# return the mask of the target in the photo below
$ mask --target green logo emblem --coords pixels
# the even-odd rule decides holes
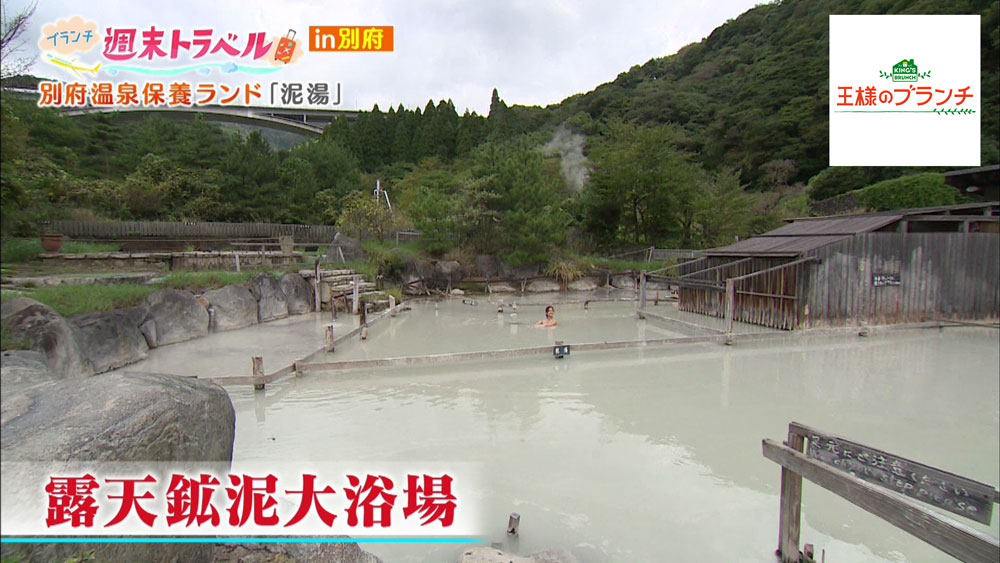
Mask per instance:
[[[926,78],[930,76],[930,71],[920,73],[917,66],[914,62],[914,59],[904,59],[894,65],[890,74],[879,70],[880,77],[890,79],[894,82],[916,82],[920,79]]]

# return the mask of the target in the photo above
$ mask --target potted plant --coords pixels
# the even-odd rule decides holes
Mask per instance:
[[[61,248],[63,240],[63,234],[50,233],[50,234],[41,234],[41,243],[43,248],[46,252],[53,253],[58,252]]]

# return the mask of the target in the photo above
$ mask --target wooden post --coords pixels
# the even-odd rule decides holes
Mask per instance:
[[[338,245],[337,249],[339,257],[343,265],[346,265],[346,260],[341,247],[339,246]]]
[[[334,352],[334,344],[335,338],[334,327],[333,325],[329,325],[325,327],[325,344],[327,352]]]
[[[727,344],[732,343],[732,339],[734,324],[735,302],[735,281],[732,279],[726,279],[726,309],[727,327],[726,331],[727,339]]]
[[[238,274],[240,271],[240,263],[238,251],[234,251],[235,263],[235,270]]]
[[[799,563],[799,546],[802,480],[802,476],[782,466],[779,526],[779,544],[777,553],[781,558],[782,563]],[[799,452],[804,452],[804,436],[796,433],[790,429],[788,433],[787,446]]]
[[[641,272],[640,275],[639,305],[640,310],[646,307],[646,284],[647,280],[645,272]]]
[[[252,375],[254,387],[255,390],[263,390],[265,387],[264,378],[263,361],[261,356],[254,356],[252,359]]]
[[[353,281],[353,291],[352,314],[357,315],[359,311],[359,280],[360,276],[354,274]]]
[[[389,297],[389,301],[390,315],[391,317],[395,317],[397,313],[396,308],[396,304],[395,297],[391,295]]]
[[[314,311],[317,312],[321,311],[320,275],[320,260],[317,258],[314,265],[313,291],[314,297]]]

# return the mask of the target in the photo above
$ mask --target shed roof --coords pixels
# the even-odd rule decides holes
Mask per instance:
[[[810,236],[821,235],[851,235],[872,232],[877,230],[903,218],[899,213],[894,215],[866,215],[835,217],[797,221],[761,235],[759,237]]]
[[[817,235],[815,236],[760,236],[725,247],[704,251],[702,255],[711,256],[735,256],[748,255],[786,257],[794,257],[806,252],[849,238],[852,235]]]
[[[984,219],[990,218],[995,214],[1000,203],[991,202],[919,208],[855,215],[795,218],[794,222],[747,240],[729,246],[703,251],[704,256],[761,256],[794,257],[852,236],[877,231],[903,219],[916,220],[935,216],[945,219],[947,214],[959,212],[971,213],[984,212]],[[963,214],[955,220],[966,220],[970,218]]]

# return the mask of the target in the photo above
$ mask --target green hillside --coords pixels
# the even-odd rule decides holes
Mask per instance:
[[[712,247],[773,228],[784,218],[808,213],[808,199],[820,200],[897,177],[939,171],[925,168],[828,168],[828,19],[830,14],[979,13],[982,17],[982,164],[1000,163],[998,143],[1000,8],[996,2],[854,0],[791,0],[761,5],[720,26],[706,39],[622,73],[615,80],[546,108],[509,106],[494,89],[488,116],[458,114],[451,100],[428,101],[424,108],[376,107],[352,120],[336,119],[318,140],[275,148],[259,133],[235,134],[207,121],[184,123],[157,117],[134,121],[110,116],[62,117],[54,111],[5,97],[3,105],[2,202],[4,235],[32,235],[43,219],[96,217],[109,219],[253,221],[335,224],[364,238],[382,239],[395,228],[412,227],[424,231],[423,250],[437,255],[494,253],[514,263],[571,258],[574,254],[641,246]],[[392,194],[393,214],[369,197],[377,179]],[[954,193],[933,189],[920,196],[930,204],[955,202]],[[906,198],[878,197],[880,207]]]
[[[640,122],[679,124],[688,134],[688,147],[707,168],[728,167],[740,170],[742,181],[755,190],[769,189],[766,163],[790,159],[797,170],[791,180],[805,182],[828,167],[828,23],[830,14],[980,14],[982,19],[982,164],[1000,163],[1000,4],[994,1],[791,0],[758,6],[720,27],[702,41],[683,48],[676,55],[654,59],[620,74],[616,79],[585,94],[574,96],[546,111],[546,124],[585,118],[601,121],[616,118]],[[904,172],[898,169],[858,171],[856,182],[839,187],[844,192]],[[823,197],[836,195],[825,191]]]

